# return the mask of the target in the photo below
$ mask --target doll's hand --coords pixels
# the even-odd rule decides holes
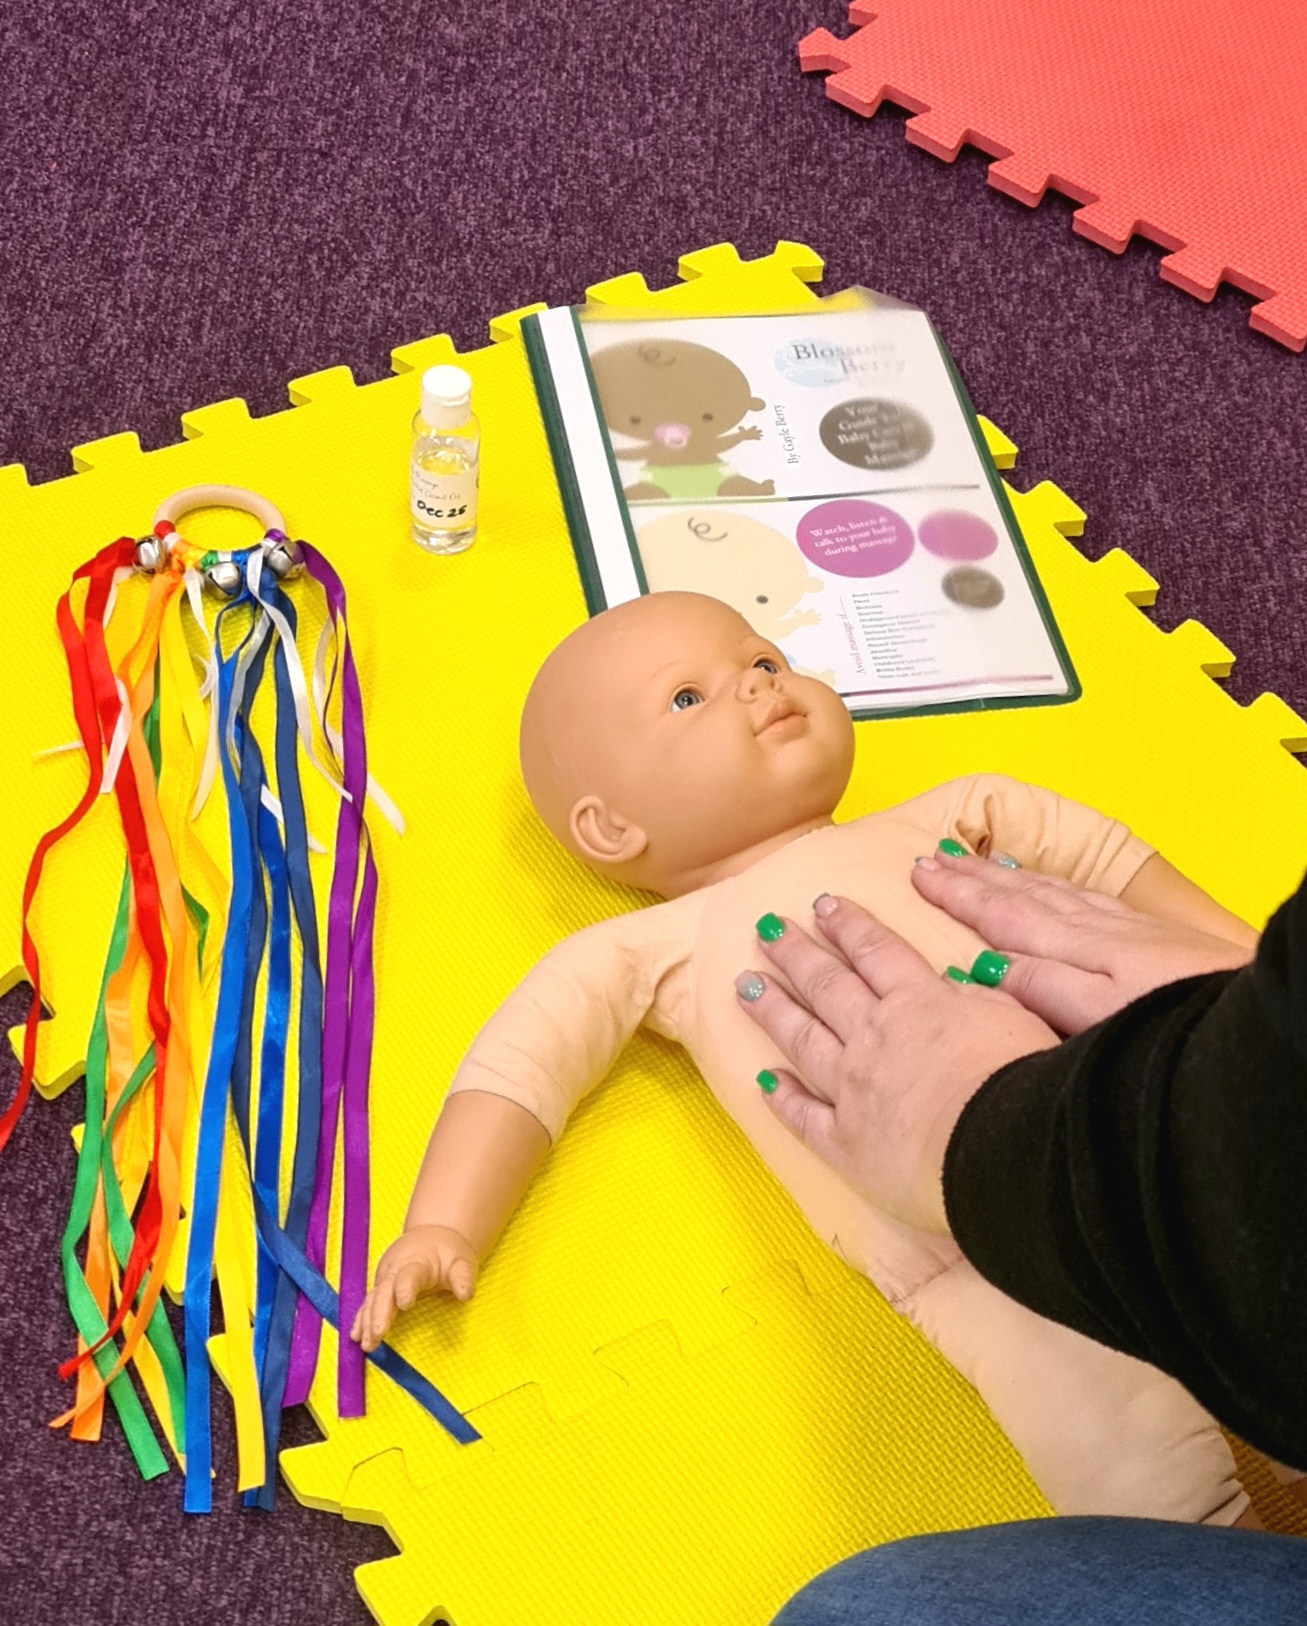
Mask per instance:
[[[795,991],[793,997],[778,980],[744,972],[735,985],[742,1008],[768,1034],[795,1070],[763,1072],[757,1080],[774,1115],[852,1187],[891,1217],[920,1231],[947,1234],[942,1187],[943,1156],[963,1105],[996,1070],[1021,1056],[1057,1045],[1057,1036],[1045,1023],[999,990],[942,979],[908,943],[846,898],[824,897],[814,906],[817,928],[836,952],[821,946],[796,925],[765,916],[758,946]]]
[[[447,1290],[462,1302],[472,1297],[479,1262],[473,1247],[459,1232],[439,1225],[413,1226],[387,1249],[379,1261],[373,1287],[355,1317],[349,1336],[367,1351],[374,1350],[386,1335],[398,1312],[409,1308],[422,1295]]]
[[[1080,888],[1063,879],[1003,866],[971,856],[959,857],[941,853],[915,864],[912,879],[919,893],[972,928],[1008,960],[1001,988],[1065,1035],[1078,1033],[1115,1013],[1134,1000],[1170,982],[1215,971],[1237,969],[1251,960],[1251,950],[1189,927],[1142,913],[1115,898]]]
[[[742,428],[738,432],[738,437],[741,442],[746,441],[760,441],[763,437],[763,430],[758,426],[751,426]]]

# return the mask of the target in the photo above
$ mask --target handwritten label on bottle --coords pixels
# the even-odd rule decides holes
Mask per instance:
[[[418,522],[428,527],[440,529],[461,529],[475,524],[477,508],[477,476],[475,470],[446,474],[431,474],[413,465],[411,469],[410,500],[412,514]]]

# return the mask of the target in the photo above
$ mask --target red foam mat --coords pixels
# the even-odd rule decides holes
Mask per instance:
[[[1223,280],[1257,297],[1251,326],[1299,352],[1307,342],[1307,0],[855,0],[849,13],[858,30],[845,40],[818,29],[799,46],[804,69],[831,71],[825,87],[830,98],[868,117],[886,98],[916,114],[907,125],[908,139],[948,161],[968,142],[997,159],[988,172],[992,185],[1027,204],[1037,204],[1050,186],[1084,205],[1073,218],[1077,232],[1119,253],[1136,231],[1169,251],[1161,262],[1162,278],[1207,301]]]

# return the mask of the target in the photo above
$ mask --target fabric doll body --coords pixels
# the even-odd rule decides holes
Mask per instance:
[[[769,1112],[754,1081],[758,1070],[779,1063],[769,1039],[741,1013],[731,991],[734,975],[751,960],[755,919],[770,910],[803,920],[816,893],[835,889],[870,909],[936,966],[968,965],[984,944],[968,929],[926,903],[909,883],[912,860],[949,836],[979,853],[1006,851],[1026,866],[1117,896],[1153,853],[1121,824],[1079,804],[1008,778],[986,775],[957,780],[889,809],[803,835],[732,877],[578,932],[551,951],[488,1021],[458,1070],[449,1094],[477,1091],[506,1098],[533,1115],[555,1141],[577,1103],[603,1079],[630,1035],[643,1025],[685,1046],[712,1090],[826,1244],[873,1283],[978,1390],[1056,1511],[1233,1523],[1248,1506],[1222,1433],[1191,1397],[1169,1377],[1023,1309],[981,1279],[949,1240],[909,1231],[875,1209],[802,1145]]]

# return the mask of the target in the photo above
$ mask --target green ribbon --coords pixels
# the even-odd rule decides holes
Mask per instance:
[[[92,1346],[107,1334],[107,1325],[76,1258],[76,1247],[88,1229],[99,1172],[103,1181],[109,1241],[120,1268],[125,1267],[135,1236],[112,1157],[112,1140],[119,1116],[155,1071],[155,1052],[152,1044],[135,1069],[111,1115],[105,1120],[107,1043],[105,1004],[108,982],[121,965],[125,952],[129,919],[130,874],[126,867],[87,1051],[85,1123],[68,1219],[61,1242],[61,1260],[69,1309],[80,1336]],[[167,1472],[168,1465],[126,1370],[107,1386],[139,1471],[148,1480]],[[174,1438],[179,1452],[184,1451],[185,1382],[181,1357],[160,1298],[146,1327],[146,1338],[158,1358],[167,1390]],[[209,921],[208,912],[183,888],[184,903],[196,925],[201,968]],[[143,729],[157,778],[159,767],[157,686],[155,699],[144,721]],[[118,1356],[117,1345],[108,1342],[93,1357],[102,1376],[107,1376]]]

